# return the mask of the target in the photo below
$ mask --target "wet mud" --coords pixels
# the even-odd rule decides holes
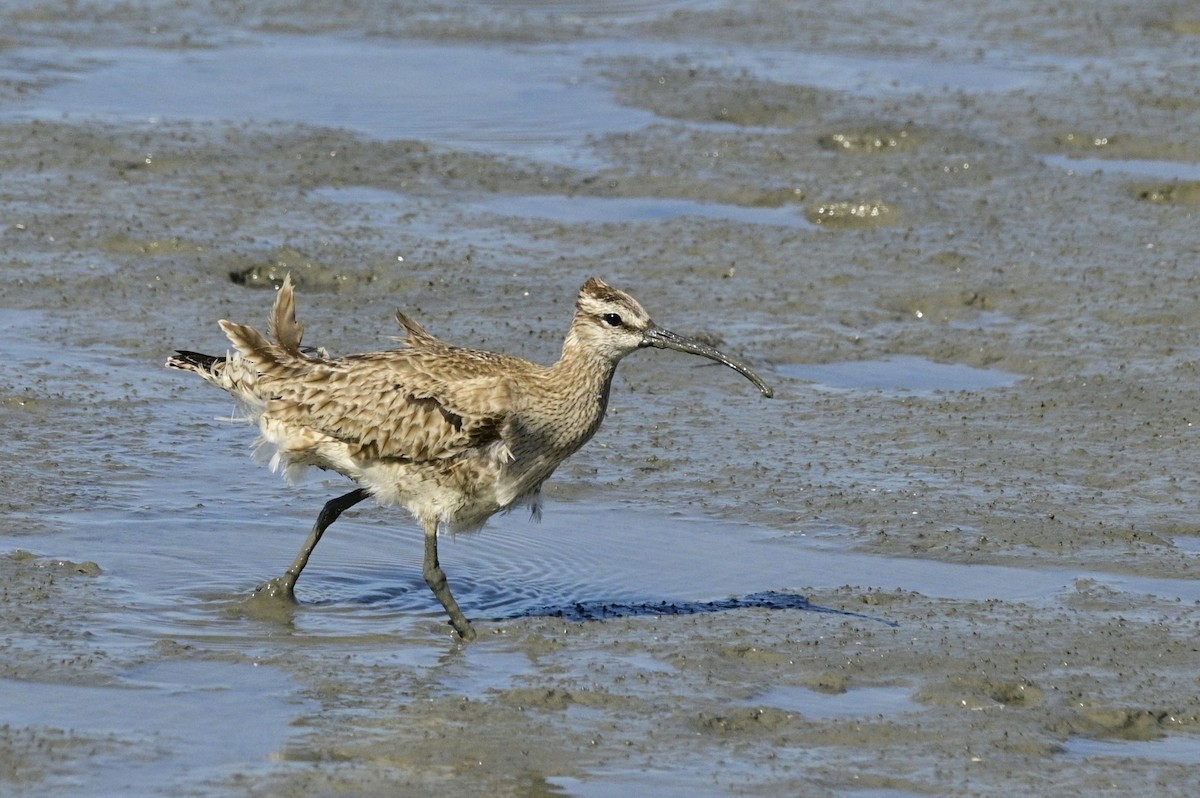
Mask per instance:
[[[1196,462],[1200,324],[1196,73],[1200,19],[1188,3],[724,3],[399,5],[78,3],[25,0],[0,10],[0,352],[0,455],[0,793],[24,795],[816,795],[1195,795],[1200,788],[1200,532]],[[250,461],[252,434],[225,399],[161,367],[174,347],[220,350],[219,318],[261,323],[282,274],[293,274],[307,343],[341,353],[390,347],[397,306],[449,341],[553,360],[580,284],[592,273],[632,292],[662,324],[744,358],[776,391],[768,402],[735,374],[660,352],[637,353],[620,366],[605,427],[547,484],[545,522],[503,517],[480,534],[446,541],[444,565],[480,640],[456,643],[420,577],[420,532],[399,512],[357,508],[331,529],[286,611],[247,612],[246,595],[289,563],[322,503],[347,488],[319,475],[294,490]],[[413,86],[389,57],[425,47],[399,64],[477,62],[456,81],[480,81],[479,117],[439,116],[420,94],[381,93],[361,111],[323,100],[321,73],[366,58],[346,86]],[[298,57],[261,95],[200,91],[222,61],[263,66],[308,47],[324,55],[320,68]],[[553,126],[555,107],[595,109],[582,125]],[[516,80],[529,92],[495,96]]]

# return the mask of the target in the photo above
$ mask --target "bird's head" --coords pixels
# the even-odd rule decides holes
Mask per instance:
[[[611,286],[598,278],[593,277],[587,280],[580,289],[570,336],[575,344],[614,363],[635,350],[648,347],[674,350],[702,356],[733,368],[755,384],[766,398],[773,395],[772,389],[756,374],[741,362],[698,340],[677,334],[655,324],[640,303],[630,295]]]

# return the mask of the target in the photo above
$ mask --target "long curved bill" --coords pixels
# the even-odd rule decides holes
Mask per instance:
[[[773,390],[752,370],[742,362],[723,353],[715,348],[691,338],[686,337],[657,326],[651,326],[643,332],[642,347],[651,347],[674,350],[698,355],[723,364],[739,372],[754,384],[766,398],[773,397]]]

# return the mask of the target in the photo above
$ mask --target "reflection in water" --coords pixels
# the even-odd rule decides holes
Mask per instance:
[[[977,391],[1012,386],[1022,379],[1021,375],[992,369],[981,369],[961,364],[944,364],[913,356],[895,356],[879,360],[851,361],[827,364],[787,364],[776,367],[779,373],[834,389],[853,390],[873,390],[911,394],[926,394],[940,392]]]
[[[876,621],[889,626],[898,626],[894,622],[863,614],[814,605],[801,595],[771,591],[766,591],[744,596],[712,601],[665,601],[639,603],[597,600],[579,601],[568,605],[533,608],[498,620],[525,617],[552,617],[579,622],[631,617],[691,615],[754,608],[774,610],[797,610],[834,614]]]

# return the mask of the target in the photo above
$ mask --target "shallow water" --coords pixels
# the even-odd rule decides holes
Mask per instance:
[[[1016,59],[989,64],[928,61],[919,58],[853,57],[770,48],[692,47],[656,41],[610,41],[506,46],[410,41],[368,41],[331,36],[239,35],[213,46],[178,49],[75,49],[61,81],[8,112],[15,116],[47,119],[88,117],[151,124],[182,120],[284,121],[347,128],[382,139],[414,139],[567,163],[587,163],[586,142],[608,134],[632,131],[659,121],[652,113],[617,102],[608,86],[592,74],[587,62],[630,56],[752,72],[770,80],[871,95],[937,90],[982,93],[1012,91],[1042,81],[1047,73],[1077,68],[1058,59]],[[63,54],[35,50],[20,57],[12,68],[40,71],[40,64]]]
[[[1080,578],[1125,592],[1187,602],[1200,601],[1200,585],[1191,580],[1170,580],[1063,569],[970,565],[878,556],[812,543],[804,533],[771,534],[747,525],[731,525],[686,515],[664,515],[642,509],[579,501],[551,506],[540,525],[509,515],[492,522],[484,533],[444,540],[439,553],[455,592],[469,617],[500,621],[531,616],[587,618],[705,613],[735,610],[738,598],[750,606],[806,607],[788,595],[835,588],[847,582],[915,592],[931,597],[969,601],[1042,602],[1071,593]],[[154,640],[166,637],[196,641],[238,639],[243,651],[261,634],[274,634],[272,624],[229,618],[226,611],[260,581],[283,570],[299,546],[308,525],[303,501],[289,500],[284,487],[273,490],[269,482],[257,488],[262,495],[274,494],[276,505],[257,521],[246,499],[207,503],[167,520],[167,507],[147,507],[145,521],[93,512],[87,520],[52,516],[70,531],[40,545],[36,538],[23,541],[36,551],[52,544],[54,556],[104,562],[105,581],[124,598],[126,612],[110,617],[111,632]],[[289,621],[287,636],[312,641],[385,640],[419,635],[443,614],[420,576],[421,533],[401,512],[372,509],[366,519],[349,514],[330,531],[296,589],[302,604]],[[322,496],[305,490],[315,513]],[[211,484],[217,477],[192,474]]]
[[[580,55],[559,47],[499,47],[476,44],[379,43],[328,36],[256,36],[208,49],[182,50],[130,49],[75,52],[76,63],[90,67],[41,95],[20,113],[42,118],[93,117],[137,123],[156,123],[182,120],[284,121],[352,129],[382,139],[411,139],[568,162],[578,157],[584,138],[598,133],[632,129],[653,121],[652,114],[614,104],[608,91],[582,78]]]
[[[590,501],[552,502],[541,525],[513,515],[496,519],[483,534],[444,540],[441,557],[459,601],[486,641],[447,661],[440,633],[444,616],[420,576],[420,532],[399,513],[376,510],[348,514],[331,529],[297,588],[301,603],[284,623],[247,616],[237,609],[257,581],[281,571],[302,538],[312,509],[342,486],[324,482],[294,492],[251,470],[250,463],[225,462],[193,452],[183,480],[154,478],[162,498],[146,502],[133,514],[115,510],[49,517],[64,533],[22,538],[22,546],[40,552],[104,563],[96,585],[116,601],[88,630],[93,647],[111,652],[134,651],[161,641],[237,656],[237,663],[154,663],[125,670],[111,686],[10,683],[7,689],[21,700],[3,702],[0,724],[56,726],[156,752],[132,766],[124,753],[91,762],[88,779],[51,781],[58,794],[160,795],[174,788],[263,771],[291,733],[288,725],[313,709],[286,675],[253,661],[286,652],[331,665],[346,656],[361,665],[435,676],[438,694],[481,700],[537,679],[540,668],[528,654],[485,642],[510,620],[533,617],[591,621],[730,612],[750,606],[785,615],[828,612],[881,628],[906,626],[882,606],[849,613],[805,601],[804,595],[848,583],[923,594],[933,599],[1050,605],[1073,594],[1080,578],[1129,596],[1152,595],[1163,601],[1200,602],[1200,582],[1081,572],[1073,569],[965,565],[857,553],[809,531],[772,533],[753,526]],[[770,706],[811,719],[894,718],[923,710],[906,687],[859,688],[829,696],[801,687],[769,686],[744,701],[747,707]],[[605,795],[620,787],[682,789],[690,782],[673,769],[626,774],[598,771],[595,781],[557,780],[572,795]],[[641,674],[671,672],[661,660],[633,655],[576,653],[566,658],[572,667]],[[695,766],[691,789],[699,795],[720,795],[734,777],[726,766],[713,770]],[[1167,748],[1088,747],[1070,747],[1081,756],[1161,756]],[[222,498],[198,500],[216,486]]]
[[[1090,759],[1107,760],[1115,767],[1120,767],[1119,762],[1131,760],[1156,760],[1186,764],[1193,764],[1200,760],[1200,741],[1184,738],[1144,741],[1124,741],[1118,742],[1094,740],[1085,738],[1077,738],[1067,742],[1065,748],[1070,756]]]
[[[911,689],[903,687],[866,687],[833,694],[821,693],[805,687],[770,687],[744,702],[751,706],[764,706],[775,707],[811,718],[833,719],[894,717],[908,713],[922,711],[923,707],[911,697]]]
[[[276,751],[287,741],[290,721],[315,706],[297,697],[295,681],[275,668],[207,662],[153,663],[128,670],[116,684],[107,687],[62,685],[0,679],[0,723],[16,727],[44,725],[112,742],[114,751],[93,759],[87,773],[54,779],[47,794],[91,796],[171,794],[190,791],[196,784],[218,779],[233,771],[266,773]]]
[[[1108,172],[1169,180],[1182,180],[1191,181],[1200,180],[1200,164],[1165,160],[1106,158],[1084,158],[1053,155],[1049,155],[1044,157],[1047,164],[1081,175],[1094,172]]]

